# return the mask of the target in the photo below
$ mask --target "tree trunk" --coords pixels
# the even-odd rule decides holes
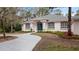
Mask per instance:
[[[11,32],[13,32],[13,23],[11,21]]]
[[[2,19],[2,23],[3,33],[3,38],[5,39],[6,38],[5,31],[5,19]]]
[[[68,7],[68,36],[72,36],[71,27],[71,7]]]

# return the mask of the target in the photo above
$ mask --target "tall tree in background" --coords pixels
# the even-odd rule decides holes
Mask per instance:
[[[60,9],[56,9],[52,12],[56,15],[63,15],[61,10]]]
[[[13,18],[16,18],[16,8],[8,7],[1,7],[0,10],[0,19],[1,23],[2,27],[1,25],[3,32],[4,39],[6,35],[5,36],[6,30],[7,29],[9,29],[9,25],[11,27],[13,26],[9,24],[11,24],[11,20],[15,20],[15,21],[17,20]],[[12,30],[13,32],[13,27]]]
[[[17,9],[17,8],[10,7],[9,9],[9,13],[10,23],[11,27],[10,25],[11,31],[12,32],[15,30],[13,28],[15,24],[15,21],[17,21],[17,15],[16,17]]]
[[[2,8],[0,8],[0,19],[2,24],[3,34],[4,40],[6,36],[5,33],[5,23],[6,17],[8,14],[8,8],[4,7]]]
[[[25,21],[29,19],[30,17],[31,19],[31,15],[32,15],[30,10],[27,9],[29,8],[20,8],[20,15],[23,19],[23,21]]]
[[[8,14],[4,17],[6,17],[5,24],[6,22],[5,28],[6,26],[6,32],[13,32],[14,30],[14,26],[17,20],[17,14],[16,16],[17,10],[17,8],[15,7],[9,7],[8,10]]]
[[[79,8],[76,12],[75,16],[79,16]]]
[[[27,22],[31,17],[32,15],[30,11],[28,11],[27,10],[26,15],[25,17],[27,18]]]
[[[72,36],[71,27],[71,7],[68,7],[68,36]]]
[[[36,14],[36,15],[40,17],[40,16],[44,16],[49,14],[49,8],[47,7],[39,7],[39,9]]]

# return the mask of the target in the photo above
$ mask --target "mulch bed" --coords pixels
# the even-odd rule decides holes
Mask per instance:
[[[36,33],[34,34],[42,37],[42,38],[38,44],[37,44],[33,50],[34,51],[46,51],[47,46],[50,44],[52,45],[52,43],[64,45],[65,48],[68,48],[72,51],[74,46],[74,50],[75,49],[78,47],[78,51],[79,49],[79,40],[73,40],[65,39],[61,38],[56,35],[48,33]],[[54,49],[54,51],[55,51],[55,50]],[[75,48],[75,47],[76,47],[76,48]],[[72,49],[72,50],[71,50],[71,49]]]
[[[16,38],[18,37],[12,36],[6,36],[5,40],[2,35],[1,37],[0,35],[0,43],[3,42],[15,39]]]

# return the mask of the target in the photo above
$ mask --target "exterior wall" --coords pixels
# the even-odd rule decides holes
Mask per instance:
[[[48,29],[48,31],[57,31],[66,32],[68,30],[66,29],[61,29],[61,23],[60,22],[56,22],[55,24],[55,28],[53,29]]]
[[[71,27],[71,31],[73,32],[74,35],[74,24],[76,23],[72,23]]]
[[[79,35],[79,21],[75,22],[74,22],[72,26],[72,30],[73,34],[78,35]]]
[[[25,31],[26,28],[24,23],[22,26],[22,31]]]
[[[55,28],[50,29],[50,27],[49,29],[47,24],[47,31],[56,31]],[[55,26],[55,23],[54,24]]]
[[[61,28],[61,22],[56,22],[55,25],[55,31],[67,32],[67,29],[65,28]]]
[[[43,22],[42,26],[43,24],[43,31],[47,31],[48,24],[45,22]]]
[[[69,30],[67,29],[61,29],[61,23],[60,22],[56,22],[55,24],[55,28],[53,29],[49,29],[48,27],[48,23],[43,23],[43,31],[56,31],[67,32]],[[72,22],[71,29],[71,31],[74,33],[72,34],[79,35],[79,21],[75,22]]]
[[[49,29],[48,27],[48,23],[46,22],[42,22],[43,30],[44,31],[60,31],[64,32],[68,30],[66,29],[61,29],[61,23],[60,22],[56,22],[55,24],[55,28],[53,29]],[[28,31],[32,29],[32,31],[37,32],[37,22],[33,22],[35,23],[30,23],[30,29],[27,29],[25,24],[22,25],[22,31]]]
[[[60,25],[62,25],[58,22],[56,22],[55,25],[55,31],[60,31]]]
[[[37,23],[31,23],[31,27],[32,31],[37,32]]]
[[[32,29],[27,29],[26,26],[25,22],[22,26],[22,31],[30,31]]]
[[[53,29],[49,29],[48,27],[48,23],[46,22],[42,22],[43,30],[44,31],[58,31],[67,32],[69,30],[67,29],[61,29],[61,24],[62,23],[58,22],[53,23],[55,24],[55,28]],[[30,22],[30,29],[28,29],[26,28],[26,24],[25,22],[22,26],[22,31],[31,31],[32,28],[32,31],[37,32],[37,22],[32,23],[34,22]],[[73,33],[73,34],[78,35],[79,35],[79,21],[74,21],[73,23],[72,21],[71,29]]]

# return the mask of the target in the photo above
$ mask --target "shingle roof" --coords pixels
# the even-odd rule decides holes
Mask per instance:
[[[50,14],[48,15],[35,18],[31,19],[34,20],[43,20],[56,21],[68,21],[68,17],[66,16],[60,15],[56,15]],[[73,15],[72,20],[79,20],[79,16],[74,16]]]
[[[33,20],[43,20],[56,21],[67,21],[67,17],[66,17],[62,15],[54,15],[50,14],[50,15],[43,16],[32,19]]]

